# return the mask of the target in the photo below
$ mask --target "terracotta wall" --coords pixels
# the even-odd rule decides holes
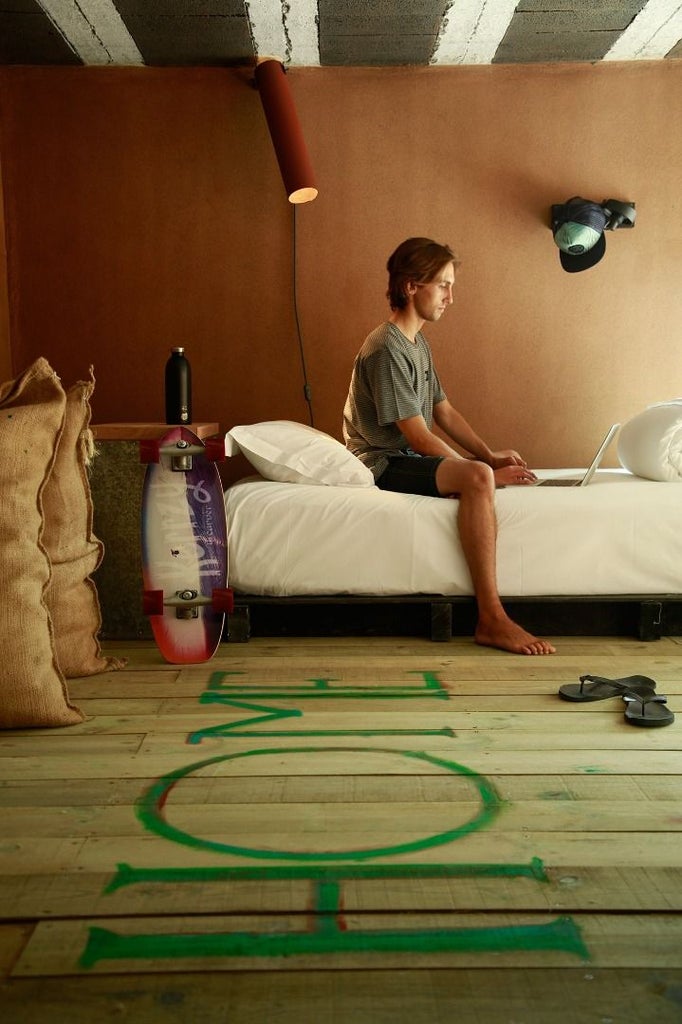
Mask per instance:
[[[318,177],[320,197],[296,212],[298,308],[316,426],[337,436],[353,357],[368,331],[386,315],[384,261],[393,247],[410,234],[425,234],[450,243],[463,259],[453,308],[428,332],[448,394],[493,446],[514,445],[536,465],[583,465],[609,422],[627,419],[647,404],[682,395],[682,323],[680,186],[682,163],[682,61],[624,65],[393,69],[292,69],[288,76]],[[94,409],[98,421],[163,418],[163,366],[169,347],[184,343],[193,365],[195,419],[218,419],[222,427],[274,417],[307,420],[292,291],[292,210],[285,198],[257,93],[246,69],[0,69],[0,137],[7,236],[11,356],[15,371],[44,354],[68,383],[93,363],[97,379]],[[595,268],[578,276],[562,272],[548,225],[549,206],[579,193],[600,201],[611,196],[637,202],[637,227],[608,234],[606,258]]]
[[[4,223],[4,206],[2,202],[2,163],[0,154],[0,380],[5,381],[10,379],[12,375],[12,367],[9,331],[9,309],[7,283],[7,266]]]

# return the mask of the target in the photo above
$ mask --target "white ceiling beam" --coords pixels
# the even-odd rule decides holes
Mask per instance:
[[[144,60],[111,0],[38,0],[38,2],[71,49],[87,65],[144,65]]]
[[[435,64],[487,64],[491,63],[512,19],[518,0],[454,0],[445,11],[442,27],[430,63]]]
[[[245,5],[250,25],[252,39],[256,56],[278,57],[286,65],[318,66],[320,62],[318,32],[318,0],[246,0]]]
[[[284,60],[288,44],[284,29],[284,25],[281,4],[276,0],[245,0],[245,7],[249,23],[252,41],[256,57],[274,57]]]
[[[631,60],[662,59],[677,43],[682,37],[682,2],[678,0],[649,0],[606,54],[604,60],[626,61]]]

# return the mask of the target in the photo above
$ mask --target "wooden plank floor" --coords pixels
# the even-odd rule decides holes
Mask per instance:
[[[125,671],[71,682],[71,696],[90,717],[70,729],[5,732],[0,737],[0,1017],[4,1024],[68,1021],[77,1024],[114,1020],[170,1024],[357,1024],[552,1024],[569,1020],[599,1024],[664,1024],[682,1021],[682,640],[671,637],[650,644],[619,638],[559,638],[554,657],[524,658],[478,648],[465,638],[443,645],[420,639],[264,639],[223,647],[212,663],[184,668],[164,664],[152,644],[109,645],[109,652],[129,658]],[[638,729],[624,721],[621,699],[573,706],[557,699],[557,687],[586,673],[616,677],[638,673],[653,676],[679,718],[670,728]]]

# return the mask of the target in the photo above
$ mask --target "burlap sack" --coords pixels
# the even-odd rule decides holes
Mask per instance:
[[[59,379],[44,359],[38,359],[20,378],[0,386],[0,573],[4,585],[0,605],[0,727],[55,726],[74,724],[83,720],[82,712],[70,703],[64,678],[55,657],[51,622],[44,598],[50,579],[50,563],[41,540],[43,522],[42,497],[62,428],[66,401]]]
[[[90,381],[79,381],[67,391],[63,430],[58,442],[55,460],[43,493],[43,543],[51,563],[51,576],[46,593],[46,603],[52,620],[55,650],[59,667],[66,677],[84,676],[122,667],[123,662],[102,656],[98,636],[101,626],[101,613],[96,587],[91,576],[101,562],[104,547],[93,534],[92,500],[86,466],[92,455],[93,446],[90,431],[90,400],[94,387],[94,375],[90,367]]]

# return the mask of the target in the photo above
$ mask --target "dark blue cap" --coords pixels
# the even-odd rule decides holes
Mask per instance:
[[[604,231],[608,218],[602,206],[596,202],[585,200],[580,197],[574,197],[557,209],[557,214],[553,223],[554,240],[560,250],[560,258],[563,269],[569,272],[579,272],[594,266],[605,254],[605,242]]]

